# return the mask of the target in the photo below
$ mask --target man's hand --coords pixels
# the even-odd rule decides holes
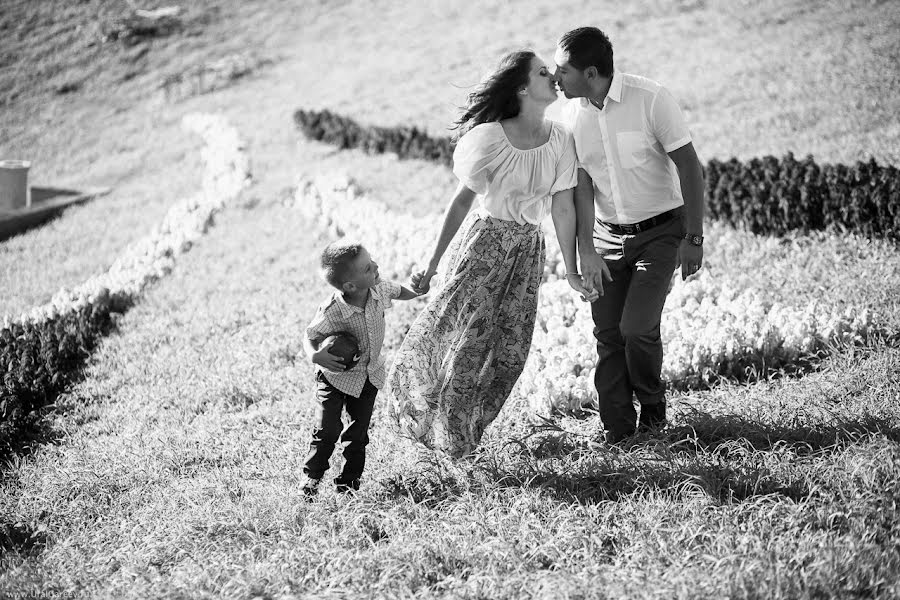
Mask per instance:
[[[682,280],[686,280],[687,278],[696,274],[702,266],[703,260],[703,248],[692,244],[687,240],[682,240],[678,252],[678,264],[681,268]]]
[[[581,276],[577,274],[567,274],[566,279],[572,289],[579,293],[582,300],[586,302],[593,302],[597,300],[600,294],[594,289],[586,286]]]
[[[344,371],[346,366],[340,359],[338,356],[330,354],[327,350],[332,346],[331,344],[322,347],[312,355],[311,360],[313,363],[331,371]]]
[[[612,282],[612,277],[608,267],[604,259],[592,249],[580,253],[581,272],[585,287],[589,289],[594,290],[597,295],[604,295],[603,280]]]

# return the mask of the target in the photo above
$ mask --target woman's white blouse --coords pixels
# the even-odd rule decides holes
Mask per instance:
[[[547,143],[533,149],[521,150],[511,145],[499,121],[477,125],[460,138],[453,156],[453,171],[462,183],[481,197],[481,205],[491,216],[520,223],[540,224],[549,213],[553,194],[576,186],[577,178],[576,152],[572,134],[560,123],[553,122]]]

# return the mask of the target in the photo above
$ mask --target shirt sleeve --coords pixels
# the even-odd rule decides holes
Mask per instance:
[[[667,153],[682,147],[691,141],[691,135],[685,119],[681,110],[671,93],[663,86],[656,95],[651,106],[650,115],[651,131]]]
[[[399,298],[401,291],[401,284],[391,281],[384,281],[377,284],[376,287],[381,295],[384,308],[391,308],[393,299]]]
[[[578,162],[577,162],[574,138],[570,131],[564,130],[563,142],[560,155],[557,161],[555,179],[550,191],[551,195],[564,190],[574,188],[577,183],[577,176]]]
[[[327,311],[327,307],[320,306],[315,315],[306,328],[306,335],[309,340],[315,342],[320,341],[332,333],[332,321],[328,318]]]
[[[497,133],[494,126],[501,127],[497,123],[484,123],[472,128],[459,139],[453,155],[453,171],[461,183],[481,196],[486,194],[496,162],[498,147]]]

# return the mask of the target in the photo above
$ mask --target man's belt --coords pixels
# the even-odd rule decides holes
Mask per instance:
[[[619,224],[609,223],[601,221],[602,224],[615,234],[624,235],[631,235],[646,231],[652,228],[670,221],[680,215],[681,211],[681,207],[677,207],[640,222],[631,224]]]

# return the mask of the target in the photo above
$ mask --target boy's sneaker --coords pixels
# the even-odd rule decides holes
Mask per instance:
[[[318,493],[321,479],[317,479],[306,476],[304,476],[304,480],[301,486],[301,489],[304,495],[308,499],[312,499]]]
[[[356,479],[349,482],[336,482],[336,492],[344,494],[351,494],[359,490],[360,484],[360,480]]]

